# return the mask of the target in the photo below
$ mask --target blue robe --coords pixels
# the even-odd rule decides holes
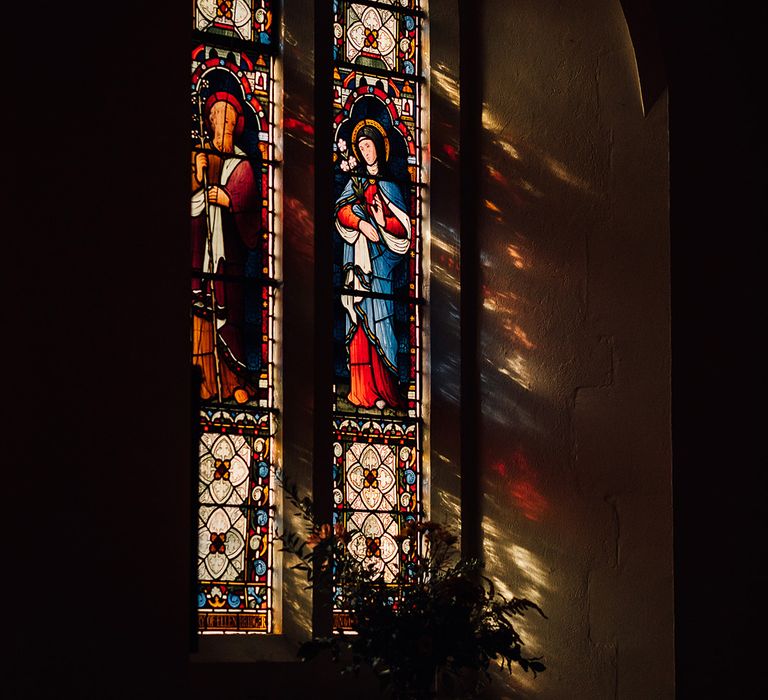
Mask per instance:
[[[355,194],[351,177],[336,203],[336,226],[344,242],[343,259],[344,290],[361,290],[388,295],[393,295],[393,270],[409,251],[411,228],[406,204],[399,187],[393,182],[358,176],[364,191],[373,186],[377,188],[389,210],[405,230],[405,238],[396,236],[377,225],[366,204],[360,201]],[[382,299],[343,294],[342,303],[347,311],[346,326],[346,338],[349,343],[358,326],[362,326],[369,340],[384,363],[393,373],[397,374],[397,358],[398,344],[393,325],[394,303],[391,299]],[[381,239],[373,243],[357,230],[345,227],[338,219],[339,211],[350,203],[354,214],[367,221],[377,229]]]

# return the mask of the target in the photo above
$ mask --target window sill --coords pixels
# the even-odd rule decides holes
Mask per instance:
[[[190,663],[236,663],[269,661],[274,662],[285,662],[298,661],[297,652],[299,643],[282,634],[263,635],[257,634],[223,634],[219,635],[200,635],[198,650],[189,654]]]

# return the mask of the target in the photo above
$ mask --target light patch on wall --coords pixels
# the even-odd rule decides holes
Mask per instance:
[[[484,103],[482,113],[482,124],[485,129],[497,134],[502,133],[504,127],[491,110],[488,105]]]
[[[506,544],[510,538],[508,532],[499,528],[496,519],[485,517],[483,523],[485,542],[484,552],[487,563],[492,570],[510,572],[511,575],[502,580],[493,577],[493,581],[498,593],[508,599],[513,597],[527,598],[542,608],[546,614],[543,591],[551,592],[553,588],[538,558],[523,546]],[[515,626],[525,643],[526,650],[533,653],[543,648],[541,637],[543,619],[533,610],[524,616],[515,618]],[[534,689],[533,678],[530,674],[515,673],[511,678],[506,676],[504,683],[511,681],[522,687]],[[510,561],[516,569],[510,570]],[[486,493],[486,499],[491,495]]]
[[[436,234],[434,227],[433,229],[432,242],[434,246],[450,255],[454,257],[458,257],[458,247],[450,243],[443,238]],[[453,229],[446,229],[452,238],[456,239],[456,231]]]
[[[516,349],[510,354],[505,354],[503,358],[497,358],[496,363],[489,359],[490,366],[503,375],[510,378],[526,390],[531,390],[532,382],[526,359],[521,351],[530,351],[536,349],[536,344],[530,339],[525,331],[516,320],[520,312],[520,298],[513,292],[509,291],[505,292],[497,291],[491,285],[483,287],[483,309],[499,317],[501,326],[507,334]],[[527,267],[524,257],[517,247],[510,244],[508,251],[516,269],[523,269]],[[489,258],[483,261],[486,267],[493,268],[497,265]]]
[[[508,315],[516,315],[517,307],[518,296],[511,292],[495,292],[487,288],[483,300],[484,307],[490,311]]]
[[[572,173],[566,168],[564,164],[552,157],[542,153],[541,159],[550,171],[555,177],[577,189],[587,192],[593,191],[590,183]]]
[[[505,187],[508,183],[507,180],[501,172],[491,165],[486,165],[489,176],[494,180]]]
[[[530,550],[518,545],[511,545],[510,550],[512,559],[523,574],[528,577],[532,584],[540,588],[549,589],[550,587],[546,573],[540,559]],[[539,597],[539,592],[537,588],[535,596]],[[538,604],[540,600],[533,600]]]
[[[521,178],[517,181],[517,185],[526,192],[531,195],[535,197],[539,198],[543,196],[543,192],[534,185],[529,181],[523,178]]]
[[[440,63],[433,67],[431,74],[433,91],[449,100],[449,102],[455,106],[459,106],[460,102],[459,84],[457,78],[452,75],[450,69],[444,64]]]
[[[285,116],[283,122],[283,132],[287,138],[293,138],[309,148],[312,148],[314,143],[314,125],[304,116]]]
[[[311,620],[309,612],[312,608],[312,602],[308,591],[299,593],[297,598],[293,599],[289,599],[287,594],[284,595],[283,604],[290,609],[290,617],[292,624],[297,626],[307,637],[311,636]]]
[[[446,514],[449,526],[455,526],[456,523],[460,523],[461,515],[460,503],[458,497],[445,491],[441,490],[439,496],[442,512]],[[453,534],[459,535],[459,531]]]
[[[501,366],[497,368],[501,374],[511,379],[525,390],[530,391],[532,386],[530,378],[527,371],[526,364],[521,355],[516,352],[513,356],[506,359],[506,366]]]
[[[459,261],[459,255],[457,247],[438,235],[433,228],[431,242],[432,242],[434,251],[432,257],[431,276],[439,282],[455,291],[459,291],[460,287],[459,272],[460,272]],[[447,232],[455,239],[455,233],[452,229]]]
[[[286,618],[290,620],[292,627],[296,626],[307,638],[311,636],[312,626],[311,614],[312,608],[311,589],[306,588],[303,580],[298,580],[298,572],[286,570],[285,574],[288,579],[292,580],[292,585],[286,586],[283,597],[283,606],[290,610]],[[288,532],[303,532],[306,524],[296,510],[292,508],[285,508],[282,513],[284,520],[280,529],[276,529],[276,535]],[[283,484],[283,475],[282,470],[277,470],[277,484]],[[287,497],[282,502],[287,503]],[[282,485],[278,488],[282,489]]]
[[[535,349],[537,347],[533,342],[529,340],[527,335],[523,329],[519,325],[515,324],[510,328],[505,323],[505,329],[510,330],[512,334],[522,346],[529,350]]]
[[[486,540],[485,554],[487,559],[495,567],[503,563],[508,565],[511,560],[514,564],[520,577],[515,577],[512,582],[517,596],[521,596],[520,587],[525,585],[529,593],[528,597],[538,605],[542,605],[542,591],[552,592],[553,588],[540,559],[527,548],[514,544],[505,544],[509,537],[506,531],[502,532],[494,519],[484,518],[484,532]],[[506,587],[509,582],[499,583],[497,587],[503,594],[511,596],[514,592]]]
[[[504,140],[497,140],[495,143],[501,147],[503,151],[512,158],[516,160],[520,160],[520,154],[508,141]]]
[[[527,145],[554,176],[561,181],[584,192],[592,192],[592,187],[590,183],[572,172],[561,162],[555,158],[534,148],[531,143]],[[521,156],[517,148],[506,138],[500,138],[508,128],[508,124],[502,124],[486,103],[484,104],[482,118],[483,128],[495,135],[494,144],[501,148],[505,153],[515,160],[521,160]],[[521,179],[518,183],[523,189],[534,196],[539,197],[543,194],[528,181]],[[493,176],[499,172],[489,165],[489,172],[494,179],[505,184],[502,180]]]
[[[510,243],[507,247],[507,252],[513,260],[513,265],[518,269],[525,269],[526,265],[525,260],[523,256],[516,245]]]
[[[503,125],[493,113],[487,104],[483,104],[482,121],[483,128],[499,137],[504,131],[507,125]],[[500,147],[511,157],[515,160],[520,160],[520,156],[519,151],[506,139],[498,138],[493,142]]]
[[[526,519],[536,522],[542,521],[549,507],[548,501],[538,488],[538,477],[537,473],[522,450],[516,448],[508,459],[494,463],[491,468],[503,481],[502,488]]]
[[[444,267],[436,263],[433,264],[431,273],[437,281],[449,287],[455,291],[459,291],[460,287],[459,279]]]

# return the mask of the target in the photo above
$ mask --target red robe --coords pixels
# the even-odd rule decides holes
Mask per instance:
[[[261,194],[257,175],[251,162],[241,158],[221,187],[230,197],[230,207],[222,212],[222,228],[224,247],[224,257],[218,261],[216,273],[235,278],[243,278],[248,250],[259,246],[261,231]],[[242,336],[245,306],[245,288],[244,283],[226,279],[215,281],[214,286],[218,319],[226,321],[218,327],[217,342],[222,399],[234,397],[238,400],[246,400],[256,392],[249,379],[244,358],[245,349]],[[211,314],[211,283],[193,278],[193,362],[201,367],[203,374],[201,395],[204,400],[216,396],[217,390]],[[206,246],[207,228],[205,214],[192,218],[192,268],[202,270]],[[209,158],[209,186],[218,183],[222,160],[211,154]]]

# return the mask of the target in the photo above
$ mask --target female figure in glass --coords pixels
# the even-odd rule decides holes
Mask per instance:
[[[346,340],[351,383],[348,398],[352,404],[367,408],[397,408],[400,404],[397,373],[397,356],[398,344],[393,325],[394,303],[391,298],[381,298],[354,294],[361,291],[384,295],[393,295],[393,270],[410,249],[411,223],[400,187],[389,179],[386,169],[390,146],[384,129],[376,120],[366,119],[357,124],[352,133],[352,146],[356,159],[346,158],[341,167],[346,170],[357,168],[336,202],[335,213],[336,227],[343,241],[343,285],[342,303],[346,312]],[[346,145],[342,141],[339,145],[343,155],[346,151]]]

